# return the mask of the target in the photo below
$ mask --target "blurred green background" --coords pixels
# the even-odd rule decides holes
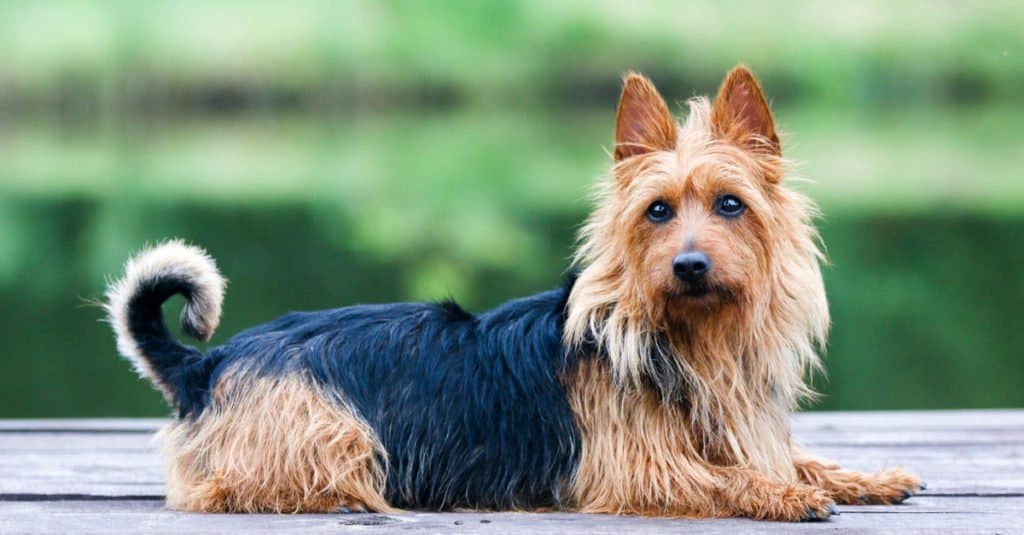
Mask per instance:
[[[74,2],[9,0],[0,4],[0,281],[0,417],[158,415],[168,412],[161,399],[119,359],[99,309],[84,302],[101,296],[105,282],[139,246],[177,235],[208,248],[231,281],[217,341],[289,310],[326,308],[361,302],[455,297],[474,311],[556,285],[567,263],[575,230],[588,211],[588,186],[606,169],[620,74],[629,68],[646,72],[677,106],[690,95],[712,93],[727,69],[742,60],[760,75],[801,176],[813,180],[799,185],[819,201],[826,215],[820,224],[832,263],[825,272],[835,323],[826,360],[830,378],[815,382],[824,395],[816,409],[875,409],[1024,406],[1024,330],[1021,326],[1024,243],[1024,3],[1005,2],[664,2],[520,1]]]

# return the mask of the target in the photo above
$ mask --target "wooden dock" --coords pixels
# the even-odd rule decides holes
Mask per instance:
[[[815,451],[853,468],[866,469],[902,465],[920,474],[929,485],[927,491],[898,506],[840,506],[841,516],[825,522],[793,524],[757,522],[740,519],[690,521],[568,514],[470,513],[341,514],[323,515],[201,515],[165,510],[163,503],[163,470],[151,436],[166,421],[155,419],[53,420],[0,420],[0,533],[249,533],[282,532],[320,533],[363,532],[456,533],[506,533],[511,532],[613,534],[640,532],[736,533],[748,532],[933,532],[1024,533],[1024,410],[857,413],[810,413],[794,416],[794,430],[799,439]]]

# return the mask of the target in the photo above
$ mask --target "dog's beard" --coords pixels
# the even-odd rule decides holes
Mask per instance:
[[[671,318],[685,321],[689,316],[692,320],[695,314],[706,315],[724,307],[738,302],[738,292],[726,286],[703,281],[695,284],[685,283],[676,284],[666,292],[665,301],[665,312]]]

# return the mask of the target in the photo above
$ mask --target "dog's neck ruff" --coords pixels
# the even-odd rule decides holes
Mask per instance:
[[[760,323],[761,329],[744,330],[752,326],[747,319],[735,318],[720,323],[718,332],[707,338],[687,328],[668,330],[627,314],[625,308],[614,304],[584,310],[573,306],[590,298],[585,271],[570,296],[566,327],[566,339],[569,346],[606,362],[616,383],[623,393],[638,390],[651,390],[663,404],[671,406],[690,428],[703,457],[716,463],[745,465],[787,480],[793,479],[788,420],[788,414],[802,398],[812,394],[803,379],[802,361],[817,360],[812,342],[805,337],[791,340],[770,331],[779,326],[764,318]]]

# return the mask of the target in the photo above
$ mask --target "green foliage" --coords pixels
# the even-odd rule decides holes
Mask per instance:
[[[291,309],[323,308],[361,302],[454,297],[476,310],[556,284],[568,263],[574,232],[589,208],[587,190],[607,168],[620,73],[632,68],[650,75],[681,114],[688,96],[713,93],[726,70],[742,60],[761,76],[785,135],[784,146],[804,189],[824,207],[824,236],[834,265],[825,271],[835,322],[823,408],[846,409],[1021,405],[1018,313],[1024,287],[1005,272],[1022,263],[1024,185],[1020,103],[1024,98],[1024,6],[1018,2],[721,2],[459,1],[133,2],[126,0],[71,2],[8,0],[0,9],[0,275],[0,318],[10,333],[0,354],[0,416],[162,415],[162,404],[114,355],[112,336],[83,298],[96,298],[130,252],[143,244],[178,235],[209,248],[232,281],[218,340]]]
[[[166,88],[240,82],[258,94],[261,86],[298,89],[330,98],[332,90],[343,87],[346,95],[441,84],[470,101],[505,105],[509,99],[540,98],[595,80],[612,87],[607,78],[627,69],[645,69],[663,77],[683,91],[712,89],[726,66],[744,60],[770,81],[788,89],[775,97],[832,103],[946,101],[961,97],[1022,96],[1024,7],[1015,1],[949,2],[875,0],[852,3],[789,1],[750,3],[736,0],[687,2],[662,1],[630,2],[567,0],[392,2],[308,0],[294,1],[134,2],[127,0],[69,2],[10,0],[0,5],[0,48],[6,52],[0,76],[12,90],[43,99],[64,83],[87,87],[110,106],[126,105],[117,98],[156,86]]]

